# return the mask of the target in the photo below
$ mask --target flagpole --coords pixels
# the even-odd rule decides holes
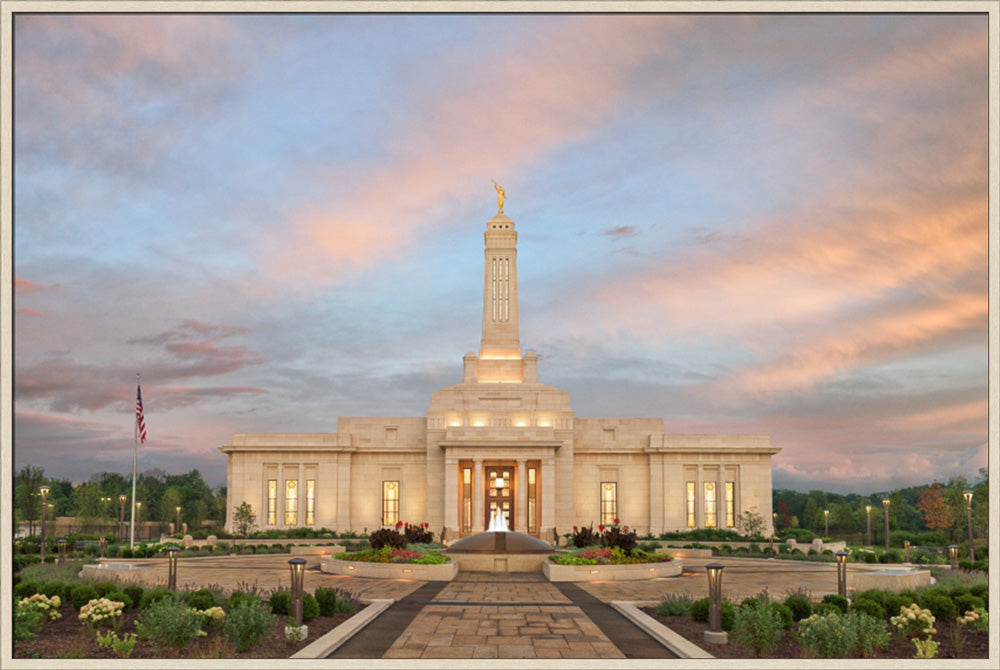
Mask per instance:
[[[138,431],[138,414],[133,407],[134,431],[134,443],[133,460],[132,483],[132,492],[130,522],[130,549],[134,550],[135,539],[136,481],[137,457]],[[137,389],[138,389],[140,376],[137,372]]]

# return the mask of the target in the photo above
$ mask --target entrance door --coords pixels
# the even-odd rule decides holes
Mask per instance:
[[[514,499],[514,465],[486,465],[484,469],[486,488],[485,525],[488,529],[492,517],[495,511],[502,510],[507,520],[507,527],[512,531],[515,526],[514,512],[515,508]]]

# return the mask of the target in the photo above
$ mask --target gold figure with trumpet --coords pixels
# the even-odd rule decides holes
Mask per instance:
[[[493,183],[498,194],[498,214],[503,214],[503,203],[506,196],[504,189],[493,180],[491,178],[491,182]]]

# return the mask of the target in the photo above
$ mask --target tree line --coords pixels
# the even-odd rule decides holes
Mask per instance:
[[[884,533],[884,498],[889,500],[888,514],[890,531],[905,531],[916,532],[931,531],[946,533],[950,541],[960,541],[967,537],[967,507],[963,491],[973,490],[972,515],[973,533],[978,540],[988,537],[988,507],[989,493],[988,472],[986,468],[980,468],[976,481],[972,484],[964,477],[954,477],[942,483],[937,481],[922,485],[875,493],[866,496],[858,494],[837,494],[813,489],[807,493],[786,489],[773,489],[772,498],[776,529],[804,528],[821,535],[826,530],[827,516],[824,511],[829,511],[829,529],[831,534],[867,533],[868,515],[867,506],[871,506],[871,522],[873,535]]]
[[[29,535],[37,534],[41,515],[41,486],[48,486],[46,518],[51,520],[59,516],[75,517],[79,525],[84,527],[111,522],[117,523],[121,510],[120,495],[125,495],[124,518],[129,521],[132,486],[131,473],[100,472],[90,477],[88,481],[74,485],[70,480],[46,477],[43,468],[27,465],[16,473],[13,482],[13,506],[15,527],[23,523],[27,524]],[[198,470],[194,469],[185,474],[169,474],[157,468],[136,475],[136,501],[142,502],[141,520],[168,523],[177,521],[176,507],[181,506],[181,520],[191,528],[199,528],[207,519],[224,524],[226,512],[226,486],[213,489],[206,484]]]

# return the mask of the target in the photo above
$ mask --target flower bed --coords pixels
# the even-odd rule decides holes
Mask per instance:
[[[597,547],[569,553],[554,554],[549,557],[552,562],[558,565],[617,565],[651,563],[671,562],[673,558],[670,554],[664,553],[649,554],[639,551],[627,554],[619,550],[606,547]]]
[[[675,559],[668,554],[646,554],[640,551],[627,555],[616,548],[599,547],[571,553],[551,555],[547,562],[543,564],[543,572],[550,581],[638,580],[679,575],[684,567],[681,560]]]
[[[373,578],[405,578],[429,581],[452,581],[459,570],[457,564],[448,557],[435,551],[423,554],[389,546],[357,552],[344,552],[332,557],[325,557],[321,562],[321,570],[328,573]]]

